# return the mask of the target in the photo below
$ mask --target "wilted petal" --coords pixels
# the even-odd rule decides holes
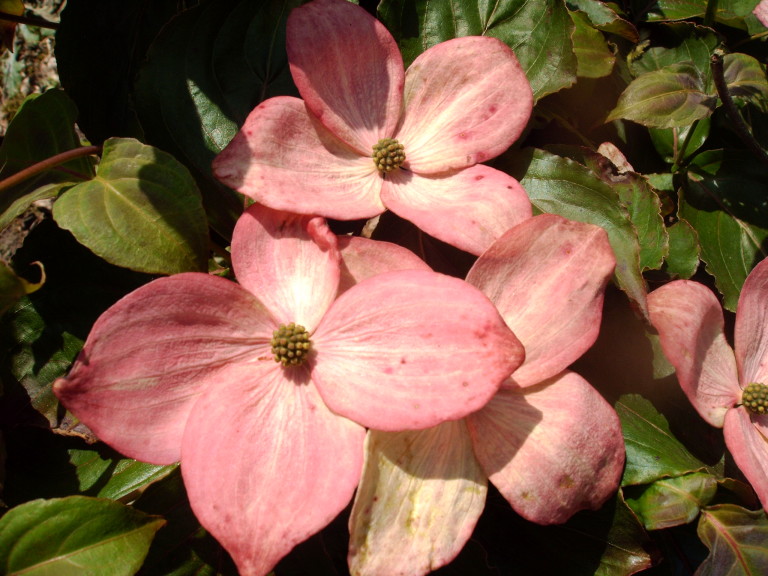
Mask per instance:
[[[764,509],[768,509],[768,439],[755,424],[753,420],[761,420],[763,429],[765,432],[768,417],[752,415],[742,406],[728,411],[725,417],[724,428],[724,436],[726,444],[736,463],[756,492]]]
[[[741,389],[738,382],[734,353],[727,342],[723,330],[724,323],[722,309],[715,295],[706,287],[696,282],[684,280],[678,280],[665,285],[648,295],[649,314],[651,322],[658,332],[664,354],[675,368],[680,385],[693,405],[702,417],[713,426],[722,427],[726,411],[741,400]]]
[[[764,259],[754,268],[747,278],[743,286],[738,304],[735,328],[735,350],[737,362],[740,370],[741,382],[745,385],[754,382],[768,384],[768,259]]]
[[[323,319],[313,337],[316,354],[313,374],[321,394],[331,409],[368,427],[384,431],[426,428],[447,420],[460,418],[484,405],[508,375],[523,361],[523,348],[484,295],[462,280],[423,270],[385,272],[365,280],[341,294]]]
[[[614,269],[615,259],[605,231],[600,227],[565,219],[555,215],[545,214],[527,220],[508,232],[481,255],[467,276],[467,281],[476,286],[492,300],[502,316],[526,348],[526,361],[514,374],[515,381],[522,386],[532,385],[559,373],[577,359],[594,343],[599,331],[605,287]]]
[[[483,165],[478,165],[461,171],[437,176],[423,176],[416,173],[400,170],[387,175],[382,192],[382,201],[390,210],[415,224],[424,231],[436,238],[475,255],[480,254],[509,229],[531,216],[531,205],[527,194],[517,180],[502,172]]]
[[[70,374],[55,383],[54,390],[59,399],[102,440],[129,457],[158,464],[169,464],[179,460],[182,438],[192,408],[202,391],[211,386],[226,388],[235,375],[261,356],[270,356],[269,339],[275,324],[268,311],[249,293],[233,282],[204,274],[186,273],[156,280],[131,293],[106,311],[95,323],[83,349]]]
[[[343,292],[355,284],[374,275],[389,271],[415,269],[430,270],[429,266],[413,252],[399,245],[387,242],[352,236],[340,236],[338,242],[342,258],[341,267],[341,277],[338,291]]]
[[[379,199],[382,182],[370,154],[362,156],[347,147],[310,116],[301,100],[289,97],[276,97],[265,101],[252,111],[242,128],[229,144],[213,161],[213,173],[224,184],[271,208],[305,214],[313,214],[345,220],[370,217],[382,212],[384,208]]]
[[[316,0],[292,11],[287,23],[287,48],[291,72],[297,87],[308,107],[324,125],[358,152],[370,157],[373,146],[382,138],[392,136],[400,115],[404,77],[402,58],[396,43],[384,26],[364,10],[344,0]]]
[[[426,574],[451,561],[461,550],[469,538],[484,507],[487,490],[486,478],[474,457],[472,445],[463,419],[425,430],[394,433],[369,431],[366,447],[366,458],[362,480],[357,492],[350,520],[349,564],[351,573],[357,576],[418,576]]]
[[[486,407],[467,418],[478,460],[492,482],[522,517],[541,524],[562,523],[581,509],[597,509],[616,491],[624,465],[624,446],[619,419],[612,407],[580,376],[572,372],[565,372],[539,386],[522,389],[504,387]]]
[[[275,211],[255,203],[239,218],[233,234],[232,247],[232,262],[238,281],[248,290],[260,299],[280,323],[297,322],[310,331],[314,329],[336,296],[340,271],[340,257],[335,236],[328,227],[324,219]]]
[[[497,38],[474,36],[457,38],[440,43],[419,55],[406,72],[404,99],[405,110],[402,124],[396,135],[405,148],[407,166],[416,172],[432,174],[467,167],[493,158],[505,151],[520,135],[528,122],[533,106],[533,94],[529,83],[516,57],[510,48]]]
[[[242,576],[263,576],[296,545],[327,525],[350,501],[361,474],[363,454],[364,431],[360,426],[329,412],[302,368],[293,368],[293,381],[281,367],[273,363],[254,366],[250,376],[223,386],[211,386],[195,406],[183,439],[182,471],[191,506],[197,518],[232,555]]]

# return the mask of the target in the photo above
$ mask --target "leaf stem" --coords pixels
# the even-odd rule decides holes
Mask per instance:
[[[19,184],[24,181],[43,172],[47,171],[76,158],[100,154],[101,150],[101,146],[88,146],[66,151],[55,155],[29,166],[10,176],[0,181],[0,192]]]
[[[9,21],[37,27],[53,29],[55,30],[59,27],[58,23],[48,21],[44,19],[23,16],[19,16],[3,12],[0,11],[0,20]]]
[[[722,102],[728,117],[732,123],[734,130],[742,141],[755,155],[762,162],[768,165],[768,154],[760,145],[753,136],[730,95],[724,76],[723,56],[722,51],[717,50],[711,55],[710,62],[714,82],[719,96]]]
[[[677,171],[682,164],[685,159],[685,153],[689,145],[695,130],[698,126],[699,120],[697,119],[691,124],[684,140],[682,144],[678,150],[676,156],[675,161],[672,168],[673,173]]]

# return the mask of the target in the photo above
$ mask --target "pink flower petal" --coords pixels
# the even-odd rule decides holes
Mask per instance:
[[[430,270],[429,266],[415,254],[409,250],[396,244],[359,237],[349,236],[338,237],[338,243],[342,257],[341,268],[341,277],[339,285],[339,292],[345,291],[357,283],[372,276],[389,271],[415,269]]]
[[[516,57],[510,48],[496,38],[475,36],[452,39],[434,46],[420,55],[407,70],[404,95],[405,109],[402,124],[395,137],[405,146],[407,168],[423,174],[431,174],[463,168],[495,157],[503,152],[520,136],[530,117],[533,105],[533,94],[529,83]]]
[[[484,507],[487,490],[487,481],[474,456],[471,442],[463,419],[425,430],[395,433],[372,431],[368,434],[364,472],[355,500],[350,520],[349,566],[351,574],[364,574],[368,576],[424,575],[452,561],[467,542]]]
[[[724,323],[722,309],[716,297],[707,287],[693,281],[679,280],[665,285],[648,295],[649,314],[651,322],[659,333],[662,350],[676,370],[679,383],[693,405],[702,417],[713,426],[722,427],[726,411],[741,400],[741,390],[738,380],[734,353],[727,342],[723,330]]]
[[[336,297],[340,271],[340,257],[335,236],[322,218],[296,215],[272,210],[255,204],[240,217],[233,233],[232,248],[232,263],[239,283],[260,299],[280,323],[295,322],[302,325],[311,333]]]
[[[735,352],[742,384],[746,385],[753,382],[768,384],[768,259],[764,259],[752,270],[743,286],[738,304],[735,331]]]
[[[753,13],[757,18],[764,26],[768,27],[768,0],[761,0],[754,9]]]
[[[600,327],[604,290],[614,269],[615,259],[605,231],[600,227],[568,220],[555,215],[545,214],[527,220],[506,233],[477,260],[467,277],[467,281],[479,288],[493,301],[502,316],[526,348],[526,361],[514,374],[515,381],[522,386],[533,385],[560,372],[582,355],[595,341]]]
[[[388,272],[365,280],[340,295],[322,321],[314,335],[315,363],[313,374],[324,400],[332,410],[370,428],[389,431],[426,428],[447,420],[460,418],[484,405],[504,380],[522,362],[524,354],[522,347],[488,300],[477,290],[461,280],[422,270]]]
[[[475,255],[479,255],[507,230],[531,216],[531,205],[526,192],[516,180],[507,174],[484,165],[479,165],[446,175],[423,176],[416,173],[400,170],[387,175],[382,192],[382,200],[388,208],[403,218],[407,219],[432,236]]]
[[[182,450],[182,473],[193,511],[204,527],[211,532],[233,557],[242,575],[264,575],[296,545],[327,525],[350,501],[361,474],[363,454],[364,430],[359,426],[330,412],[323,403],[303,367],[288,369],[296,371],[290,380],[278,364],[252,364],[250,376],[218,386],[211,386],[194,407],[184,436]]]
[[[403,62],[397,44],[384,26],[364,10],[344,0],[316,0],[292,11],[287,23],[287,46],[290,69],[296,85],[308,108],[329,130],[359,153],[370,157],[374,145],[382,138],[392,136],[400,116],[404,78]]]
[[[578,374],[567,371],[539,386],[525,389],[503,388],[486,407],[467,418],[478,460],[490,479],[518,513],[529,520],[542,524],[562,523],[579,510],[599,508],[617,489],[624,463],[624,446],[619,419],[612,407]]]
[[[724,428],[724,436],[726,444],[736,463],[756,492],[764,509],[768,509],[768,439],[755,424],[754,420],[761,420],[765,431],[766,416],[751,415],[745,408],[739,407],[728,411],[725,417]]]
[[[225,149],[213,160],[213,174],[226,185],[271,208],[305,214],[314,214],[340,219],[369,218],[384,211],[379,198],[382,181],[370,155],[362,156],[347,147],[310,116],[301,100],[289,97],[276,97],[265,101],[252,111],[242,128]]]
[[[55,383],[54,390],[59,399],[102,440],[129,457],[157,464],[169,464],[179,460],[182,436],[190,413],[201,392],[210,386],[227,388],[228,381],[248,363],[266,355],[272,363],[269,341],[275,324],[268,311],[249,293],[233,282],[204,274],[188,273],[159,279],[136,290],[108,309],[96,322],[77,361],[69,375]]]

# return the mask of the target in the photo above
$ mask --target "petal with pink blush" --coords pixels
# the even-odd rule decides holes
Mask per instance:
[[[754,268],[747,278],[743,286],[738,304],[735,328],[735,352],[741,375],[741,382],[745,385],[754,382],[768,384],[768,259],[764,259]]]
[[[519,342],[484,295],[462,280],[423,270],[386,272],[362,281],[339,296],[319,325],[313,337],[315,354],[313,376],[327,405],[334,411],[370,428],[389,431],[426,428],[448,420],[460,418],[484,405],[496,391],[504,379],[523,362],[524,352]]]
[[[399,245],[387,242],[352,236],[342,236],[338,238],[338,243],[341,254],[341,277],[339,285],[339,292],[343,292],[355,284],[374,275],[389,271],[415,269],[430,270],[430,268],[424,261],[411,251]]]
[[[526,361],[514,374],[515,381],[522,386],[534,385],[560,372],[582,355],[594,342],[599,332],[605,286],[610,279],[615,265],[615,259],[605,231],[600,227],[565,219],[555,215],[546,214],[533,217],[510,230],[481,255],[467,276],[467,280],[489,297],[526,349]]]
[[[383,138],[392,136],[400,115],[404,77],[403,63],[397,44],[385,27],[363,9],[343,0],[318,0],[293,10],[287,22],[287,48],[290,67],[295,84],[310,110],[329,130],[359,153],[370,157],[373,145]]]
[[[768,439],[752,421],[756,418],[761,418],[765,424],[765,416],[759,416],[751,415],[743,406],[728,411],[725,417],[724,428],[724,436],[726,444],[733,457],[735,462],[750,483],[757,494],[763,508],[768,509]]]
[[[188,273],[159,279],[136,290],[108,309],[95,323],[78,360],[69,375],[55,382],[54,390],[59,399],[103,441],[129,457],[157,464],[169,464],[179,460],[182,436],[194,404],[204,389],[212,386],[225,388],[253,363],[272,361],[269,342],[275,323],[267,310],[249,293],[233,282],[204,274]]]
[[[467,542],[483,510],[487,491],[487,481],[474,456],[471,442],[463,419],[425,430],[396,433],[369,431],[366,446],[366,458],[362,480],[357,492],[350,520],[349,568],[351,573],[369,576],[390,576],[394,574],[413,576],[425,575],[453,560]]]
[[[648,295],[649,314],[651,322],[658,332],[663,352],[676,370],[679,383],[694,407],[705,420],[713,426],[722,427],[726,411],[740,401],[741,395],[734,353],[727,342],[723,331],[724,323],[722,308],[711,290],[699,283],[685,280],[678,280],[665,285]]]
[[[289,97],[276,97],[265,101],[252,111],[242,128],[229,144],[213,161],[213,173],[221,182],[256,201],[275,209],[342,219],[369,218],[384,211],[379,198],[382,182],[369,152],[364,157],[347,147],[310,116],[301,100]]]
[[[764,26],[768,27],[768,0],[761,0],[754,9],[753,13],[757,18]]]
[[[410,221],[432,236],[472,254],[479,255],[510,228],[531,217],[532,210],[528,195],[517,180],[502,172],[483,165],[477,165],[458,172],[436,176],[425,176],[412,172],[401,170],[387,174],[382,191],[382,202],[393,212]]]
[[[579,510],[599,508],[617,489],[624,463],[624,446],[619,419],[612,407],[580,376],[572,372],[565,372],[539,386],[524,389],[504,388],[481,410],[467,418],[477,458],[492,482],[521,516],[540,524],[562,523]]]
[[[254,203],[239,219],[235,228],[232,243],[232,260],[237,279],[242,286],[258,297],[280,323],[295,322],[302,325],[309,331],[313,330],[336,297],[340,271],[340,258],[336,238],[322,218],[298,215],[276,211]]]
[[[330,412],[322,401],[303,367],[284,369],[273,363],[255,366],[249,377],[209,388],[193,408],[182,444],[182,473],[193,511],[202,524],[231,554],[242,576],[263,576],[297,544],[326,526],[351,500],[362,471],[364,428]]]
[[[395,137],[405,146],[406,165],[409,169],[424,174],[431,174],[464,168],[494,158],[506,150],[521,134],[528,122],[533,106],[533,94],[524,72],[512,50],[500,40],[491,37],[471,36],[449,40],[438,44],[418,56],[406,72],[403,119]]]

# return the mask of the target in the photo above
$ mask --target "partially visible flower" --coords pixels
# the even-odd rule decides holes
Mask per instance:
[[[713,426],[723,428],[725,443],[735,462],[752,485],[764,508],[768,509],[768,259],[759,262],[744,282],[737,307],[733,348],[728,344],[724,332],[724,320],[721,306],[713,291],[695,281],[677,280],[658,288],[649,295],[648,302],[651,322],[658,332],[664,354],[675,368],[680,385],[694,407],[705,421]]]
[[[451,561],[467,542],[484,507],[489,478],[521,516],[540,524],[561,523],[579,510],[599,508],[616,490],[624,464],[624,447],[618,415],[599,393],[577,374],[566,369],[593,344],[599,331],[605,287],[616,263],[604,229],[551,215],[540,215],[525,221],[506,233],[477,260],[466,280],[481,289],[492,301],[526,348],[526,359],[485,407],[461,420],[447,422],[428,430],[396,433],[368,431],[365,469],[352,511],[349,562],[352,575],[423,575]]]
[[[761,0],[754,9],[753,13],[757,18],[764,26],[768,27],[768,0]]]
[[[344,0],[315,0],[291,12],[287,27],[288,58],[293,79],[303,99],[279,96],[262,102],[249,116],[241,130],[213,163],[214,174],[225,184],[272,208],[345,220],[372,217],[388,209],[409,220],[429,234],[477,255],[508,229],[531,215],[530,203],[520,184],[506,173],[478,164],[502,153],[521,135],[533,108],[532,90],[513,52],[502,41],[489,37],[467,37],[450,40],[428,49],[405,71],[398,47],[386,28],[362,9]]]
[[[242,575],[264,575],[294,546],[329,523],[349,503],[361,474],[365,427],[389,430],[420,428],[461,417],[483,405],[524,358],[522,347],[485,296],[466,282],[421,269],[382,273],[355,284],[349,271],[342,272],[338,242],[322,218],[297,216],[254,205],[238,221],[232,241],[232,260],[239,284],[206,274],[185,273],[153,281],[122,299],[99,318],[69,376],[54,383],[55,394],[100,438],[129,457],[165,465],[179,460],[191,505],[200,522],[231,553]],[[386,244],[368,244],[369,263],[358,257],[357,268],[379,268],[375,257],[392,260]],[[356,244],[345,243],[352,262]]]

